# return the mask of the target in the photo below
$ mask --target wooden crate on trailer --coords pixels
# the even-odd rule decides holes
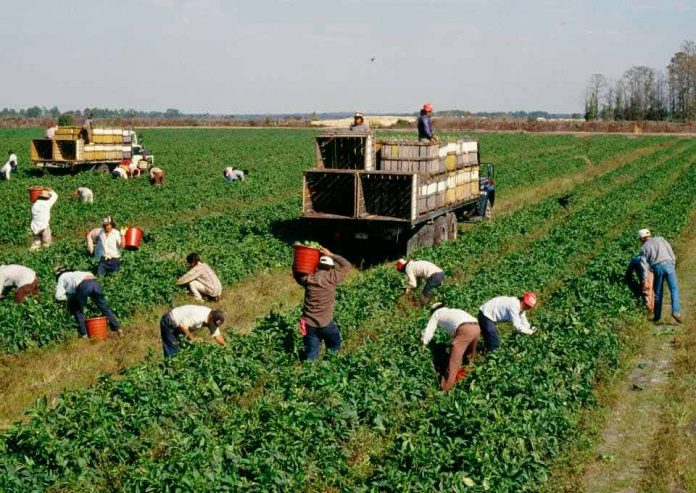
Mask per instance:
[[[380,171],[372,172],[358,172],[357,193],[357,209],[356,216],[363,219],[378,218],[384,218],[404,220],[410,220],[415,218],[417,214],[418,204],[414,202],[418,195],[413,191],[417,189],[417,174],[395,173]]]
[[[374,134],[370,132],[349,132],[343,131],[328,131],[316,137],[315,142],[316,165],[317,169],[340,169],[372,171],[376,169],[376,154]]]
[[[53,154],[53,161],[62,161],[66,162],[73,161],[82,161],[84,158],[84,144],[83,140],[80,139],[76,140],[52,140],[53,148],[52,150]]]
[[[49,139],[33,139],[31,144],[30,151],[31,160],[35,162],[49,161],[53,161],[53,141]]]
[[[350,218],[355,217],[356,205],[357,173],[350,170],[310,170],[305,172],[303,191],[303,213],[308,216],[325,214]]]

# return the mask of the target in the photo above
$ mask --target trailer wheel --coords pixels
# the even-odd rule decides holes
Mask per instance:
[[[411,255],[416,248],[423,247],[428,247],[433,245],[434,237],[434,228],[432,224],[425,224],[416,232],[409,239],[406,244],[406,256]]]
[[[448,221],[446,215],[444,215],[437,218],[434,223],[434,245],[437,246],[448,241]]]
[[[453,212],[449,212],[447,216],[448,241],[456,241],[458,234],[458,223],[456,214]]]
[[[96,167],[95,172],[100,173],[110,173],[110,169],[108,165],[107,164],[103,164]]]

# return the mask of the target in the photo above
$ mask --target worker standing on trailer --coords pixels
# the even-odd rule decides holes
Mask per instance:
[[[29,295],[38,297],[39,293],[38,288],[38,278],[34,270],[24,266],[15,264],[0,265],[0,299],[4,297],[4,291],[8,288],[15,288],[15,301],[21,305]]]
[[[42,247],[49,247],[52,242],[52,233],[50,227],[51,209],[58,199],[58,195],[51,188],[44,187],[36,201],[32,204],[31,213],[32,215],[31,228],[33,234],[32,243],[30,250],[34,251]]]
[[[86,187],[78,187],[71,195],[73,199],[78,199],[84,203],[93,204],[93,194],[92,190]]]
[[[150,184],[154,186],[155,185],[162,185],[164,178],[164,173],[162,169],[158,167],[152,167],[149,172],[150,178]]]
[[[406,275],[408,280],[407,293],[416,288],[419,280],[424,280],[425,282],[422,295],[425,300],[429,299],[431,292],[442,284],[445,276],[443,270],[432,262],[421,260],[414,260],[399,259],[396,263],[396,269]]]
[[[87,302],[91,298],[101,312],[108,320],[111,330],[116,332],[120,336],[124,335],[120,323],[106,301],[100,285],[92,273],[76,271],[56,270],[57,284],[55,295],[57,301],[67,301],[68,311],[76,318],[78,332],[81,337],[86,338],[87,334],[84,312],[84,308]]]
[[[469,363],[473,362],[476,352],[476,347],[481,333],[479,324],[475,318],[464,310],[448,308],[441,303],[436,303],[431,308],[431,316],[426,328],[422,333],[421,340],[425,349],[432,339],[437,328],[445,330],[452,337],[448,367],[441,377],[440,386],[443,391],[448,391],[452,389],[457,381],[466,375],[466,370],[460,371],[465,355]]]
[[[56,124],[52,122],[51,126],[46,129],[45,135],[45,139],[54,139],[58,128]]]
[[[537,295],[533,292],[525,292],[522,297],[499,296],[494,298],[483,304],[480,308],[478,315],[478,319],[487,351],[493,351],[499,348],[500,344],[499,336],[496,328],[496,324],[502,322],[511,322],[516,330],[526,335],[531,335],[535,333],[537,329],[531,326],[526,316],[526,312],[532,309],[537,304]]]
[[[202,301],[204,295],[216,302],[222,293],[222,286],[220,280],[210,266],[200,260],[200,256],[196,253],[191,253],[185,258],[189,266],[189,270],[181,277],[176,282],[177,285],[186,285],[195,299]]]
[[[177,339],[177,337],[184,335],[188,340],[194,340],[193,333],[204,326],[208,328],[213,339],[221,346],[226,346],[226,343],[221,333],[220,328],[224,322],[225,316],[223,312],[218,310],[211,310],[210,308],[200,305],[185,305],[173,309],[166,313],[160,320],[160,330],[163,348],[165,357],[170,357],[177,353],[180,349]]]
[[[86,238],[88,251],[92,256],[99,261],[96,274],[99,277],[120,271],[121,248],[125,247],[125,238],[126,228],[118,230],[111,216],[108,216],[103,219],[101,228],[95,228],[88,233]]]
[[[431,117],[432,113],[432,105],[429,103],[425,103],[420,112],[420,116],[418,120],[418,137],[421,142],[433,142],[438,140],[434,133]]]
[[[647,261],[642,256],[638,255],[631,259],[625,274],[625,281],[635,293],[641,295],[646,308],[651,315],[654,315],[654,275]],[[639,284],[636,286],[634,279],[634,272],[638,278]]]
[[[354,122],[349,126],[350,131],[361,132],[366,132],[370,130],[368,124],[365,120],[363,113],[357,111],[354,116]]]
[[[248,171],[244,170],[236,169],[232,166],[224,168],[223,175],[227,183],[231,183],[238,180],[243,182],[248,174]]]
[[[654,309],[654,321],[659,322],[661,318],[662,310],[664,283],[666,281],[668,285],[670,292],[672,308],[672,318],[680,324],[682,321],[680,310],[679,288],[675,269],[676,257],[671,246],[664,237],[653,237],[651,233],[648,229],[642,229],[638,231],[638,237],[642,243],[640,254],[652,269],[654,274],[654,288],[655,292]]]
[[[310,361],[316,360],[320,354],[322,340],[326,345],[327,351],[336,352],[341,348],[341,338],[339,329],[333,318],[334,312],[337,285],[344,279],[352,267],[349,261],[341,256],[334,254],[322,246],[320,250],[321,254],[318,267],[314,274],[295,274],[295,281],[305,289],[303,312],[300,322],[300,326],[303,339],[306,359]]]

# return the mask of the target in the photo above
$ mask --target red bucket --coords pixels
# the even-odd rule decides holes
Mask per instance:
[[[36,201],[39,197],[40,196],[43,189],[43,187],[39,186],[31,186],[33,187],[29,187],[29,196],[32,203],[36,202]]]
[[[108,338],[107,333],[107,319],[103,316],[98,317],[92,317],[85,320],[86,329],[88,334],[91,339],[98,340],[105,340]]]
[[[139,228],[128,228],[125,235],[125,248],[129,250],[135,250],[139,249],[142,241],[143,231]]]
[[[315,272],[319,262],[320,257],[320,253],[319,249],[302,245],[294,245],[294,254],[293,271],[302,274],[312,274]]]

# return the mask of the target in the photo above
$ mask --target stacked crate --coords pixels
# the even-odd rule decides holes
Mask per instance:
[[[399,171],[417,173],[437,173],[444,170],[443,163],[440,162],[439,155],[439,144],[435,143],[426,143],[412,140],[400,139],[393,140],[381,140],[380,145],[381,150],[380,157],[380,170],[385,171]]]
[[[85,160],[115,161],[120,161],[126,157],[130,157],[131,145],[131,134],[129,130],[117,129],[94,128],[91,133],[91,142],[85,145]]]

